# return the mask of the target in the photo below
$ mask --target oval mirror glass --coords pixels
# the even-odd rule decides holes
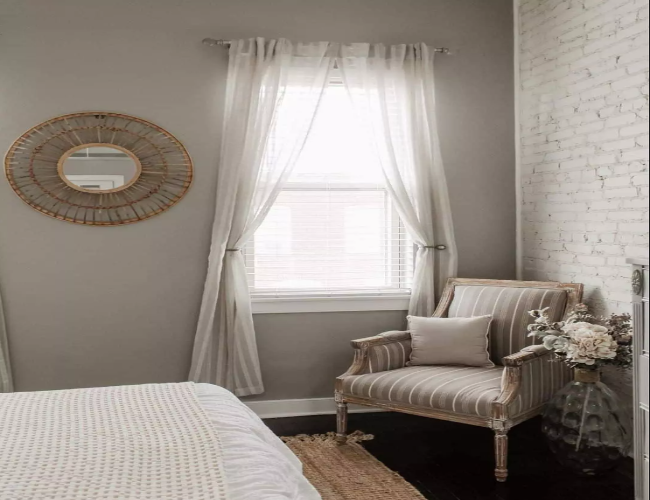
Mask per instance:
[[[116,192],[127,188],[137,180],[141,173],[141,164],[135,155],[129,151],[119,146],[108,144],[87,144],[73,148],[64,155],[59,162],[59,174],[66,184],[80,191],[89,192]]]

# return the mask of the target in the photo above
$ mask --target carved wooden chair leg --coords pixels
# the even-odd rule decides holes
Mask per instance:
[[[336,399],[337,409],[337,436],[336,436],[338,444],[347,444],[348,410],[348,404],[337,397]]]
[[[496,464],[495,475],[498,482],[506,482],[508,475],[508,439],[507,430],[495,430],[495,452]]]

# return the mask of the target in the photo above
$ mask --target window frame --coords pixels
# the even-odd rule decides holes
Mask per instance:
[[[397,287],[384,291],[344,290],[327,291],[309,290],[305,291],[291,290],[284,292],[269,292],[250,290],[254,314],[355,311],[392,310],[408,310],[411,294],[411,288],[406,288],[402,291]],[[391,279],[397,285],[407,280],[407,276],[409,252],[407,247],[408,243],[400,244],[399,235],[407,230],[393,205],[390,209],[391,235],[392,251],[398,255],[398,259],[391,259]],[[330,184],[326,187],[318,183],[299,182],[286,185],[281,191],[360,191],[384,191],[388,200],[389,195],[386,188],[379,187],[375,184],[349,183]],[[245,246],[244,255],[247,271],[254,268],[254,237]],[[411,258],[415,259],[416,252],[413,250]],[[411,268],[415,267],[413,260]]]
[[[411,294],[395,295],[395,296],[388,295],[366,296],[360,295],[321,297],[313,296],[274,298],[252,297],[252,314],[276,314],[330,312],[390,311],[408,311]]]
[[[408,311],[412,288],[388,288],[383,291],[346,290],[334,291],[310,291],[288,290],[282,293],[257,291],[249,285],[253,314],[332,312],[357,311]],[[391,281],[400,283],[413,278],[406,275],[409,269],[409,256],[408,243],[400,243],[399,235],[407,231],[393,204],[391,202],[389,210],[391,236],[390,241],[393,246],[390,250],[400,257],[391,261]],[[330,184],[326,187],[319,183],[299,182],[292,182],[283,187],[282,191],[382,191],[386,193],[386,198],[390,204],[389,194],[386,188],[375,184],[357,183],[346,183]],[[251,261],[254,257],[254,236],[245,246],[243,253],[247,271],[255,268]],[[339,69],[334,68],[330,77],[329,87],[342,87],[344,85]],[[416,247],[413,243],[412,248],[410,270],[415,271]]]

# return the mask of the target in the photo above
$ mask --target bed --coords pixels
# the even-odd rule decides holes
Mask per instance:
[[[182,383],[8,394],[0,394],[0,500],[140,500],[317,500],[321,497],[302,474],[302,466],[298,459],[263,423],[256,415],[229,392],[215,385]]]

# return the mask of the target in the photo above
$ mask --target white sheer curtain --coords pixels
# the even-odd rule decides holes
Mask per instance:
[[[190,377],[193,381],[214,383],[230,390],[240,397],[264,392],[258,356],[244,259],[241,249],[265,218],[278,195],[303,147],[328,80],[333,61],[329,43],[293,44],[286,40],[267,40],[259,39],[233,41],[230,50],[223,141],[217,182],[216,207],[208,272],[197,329]],[[285,136],[282,141],[269,140],[279,135]]]
[[[437,298],[448,278],[457,275],[457,252],[446,180],[440,152],[437,126],[433,62],[435,51],[424,44],[387,46],[380,44],[353,44],[342,46],[340,64],[344,81],[361,119],[372,130],[389,192],[404,223],[419,247],[409,311],[411,315],[428,316],[433,314]],[[435,249],[442,244],[446,249]]]
[[[0,393],[9,392],[13,392],[13,384],[9,356],[8,343],[6,329],[6,325],[3,308],[2,298],[0,295]]]

